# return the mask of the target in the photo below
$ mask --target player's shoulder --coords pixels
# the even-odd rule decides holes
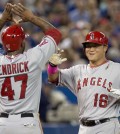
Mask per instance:
[[[74,70],[74,71],[78,71],[79,69],[79,71],[87,69],[87,64],[77,64],[79,65],[75,65],[70,68]]]
[[[116,67],[120,67],[120,63],[116,62],[110,60],[109,62],[112,66]]]
[[[77,64],[79,65],[75,65],[68,68],[62,69],[59,70],[64,70],[62,71],[67,70],[72,70],[70,71],[74,70],[72,71],[77,70],[75,71],[82,69],[80,68],[84,68],[88,65],[81,64]]]
[[[87,64],[79,64],[72,67],[76,68],[83,69],[87,67]]]
[[[115,71],[120,72],[120,63],[112,61],[109,61],[110,65],[109,63],[110,66],[109,67],[113,69]]]

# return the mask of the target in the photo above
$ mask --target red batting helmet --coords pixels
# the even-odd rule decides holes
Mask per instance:
[[[12,51],[10,52],[14,51],[19,50],[23,41],[25,38],[25,33],[23,29],[20,25],[13,25],[8,27],[4,30],[3,31],[1,35],[1,39],[5,50],[8,51]]]
[[[81,43],[84,45],[88,43],[94,43],[102,45],[108,45],[108,38],[105,36],[106,35],[101,32],[97,31],[93,31],[89,33],[86,35],[86,37],[85,42]]]

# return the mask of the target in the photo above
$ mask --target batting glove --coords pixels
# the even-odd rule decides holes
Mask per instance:
[[[53,65],[57,65],[56,66],[61,64],[67,60],[67,58],[62,58],[60,52],[65,52],[63,50],[59,50],[58,48],[58,53],[54,53],[50,58],[49,61],[51,65],[52,62]]]

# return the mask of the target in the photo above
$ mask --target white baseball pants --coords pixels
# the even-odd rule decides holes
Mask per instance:
[[[20,114],[17,115],[9,115],[9,117],[8,118],[0,117],[0,134],[43,134],[42,128],[40,123],[39,116],[38,114],[34,114],[34,117],[23,117],[22,119]]]

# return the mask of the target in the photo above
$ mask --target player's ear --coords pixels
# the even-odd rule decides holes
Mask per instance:
[[[104,52],[106,53],[108,49],[108,46],[106,45],[104,45]]]
[[[25,49],[25,42],[23,41],[21,45],[20,52],[23,53]]]

